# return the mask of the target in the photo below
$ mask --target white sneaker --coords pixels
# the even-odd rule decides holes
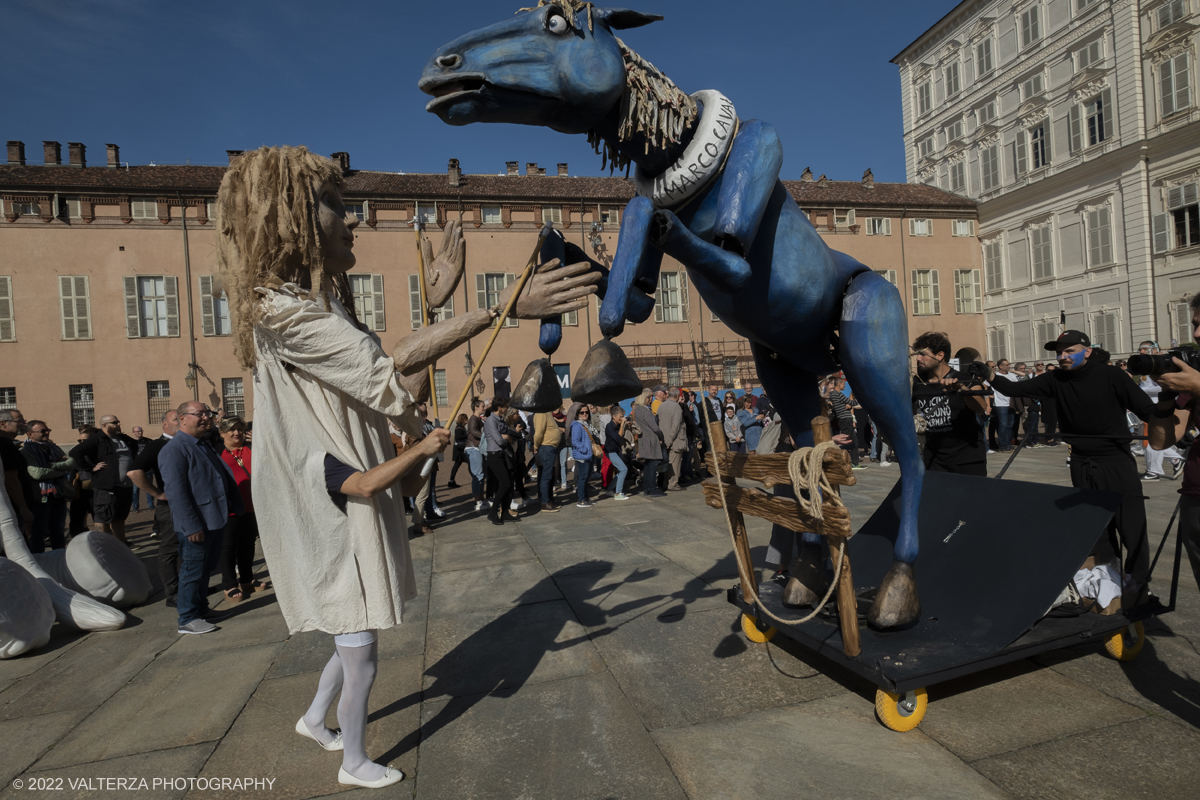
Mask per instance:
[[[515,500],[510,502],[510,510],[517,511],[521,509],[522,505],[521,501]]]
[[[887,460],[881,460],[878,465],[881,467],[888,467],[892,466],[892,462],[891,462]]]
[[[623,493],[619,493],[615,495],[615,500],[626,500],[630,499],[630,496]]]
[[[434,515],[440,518],[444,518],[446,515],[444,511],[439,507],[435,507],[433,511]]]
[[[986,450],[987,454],[995,454],[997,451],[990,449]]]

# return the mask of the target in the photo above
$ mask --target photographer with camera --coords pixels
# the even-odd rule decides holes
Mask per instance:
[[[917,373],[913,385],[913,411],[926,419],[924,458],[925,469],[987,477],[987,443],[979,415],[987,416],[990,411],[988,400],[985,396],[960,394],[963,389],[980,388],[987,368],[978,362],[966,361],[957,372],[948,363],[952,349],[947,334],[939,332],[927,332],[918,337],[912,346],[917,362]]]
[[[1143,452],[1146,470],[1142,477],[1142,481],[1153,481],[1165,476],[1163,469],[1164,459],[1171,459],[1173,466],[1173,476],[1179,474],[1183,467],[1183,457],[1174,446],[1157,450],[1152,446],[1146,446]],[[1153,369],[1154,360],[1140,357],[1160,354],[1160,349],[1156,342],[1148,339],[1139,345],[1138,356],[1133,357],[1135,365],[1141,365],[1149,369]],[[1140,373],[1139,387],[1147,394],[1153,404],[1158,402],[1161,389],[1160,384],[1149,374]]]
[[[1148,447],[1163,450],[1175,444],[1200,420],[1196,417],[1197,401],[1200,395],[1200,355],[1195,350],[1180,349],[1161,355],[1131,356],[1128,363],[1132,372],[1152,374],[1162,389],[1149,422]],[[1200,447],[1193,446],[1187,452],[1180,492],[1180,526],[1179,531],[1197,581],[1200,586]],[[1191,298],[1193,338],[1200,342],[1200,294]]]
[[[994,392],[1012,397],[1051,398],[1055,400],[1063,438],[1072,446],[1071,475],[1073,486],[1118,492],[1125,496],[1105,535],[1100,537],[1092,551],[1098,565],[1118,560],[1118,538],[1128,552],[1124,569],[1141,588],[1147,582],[1149,565],[1145,508],[1137,465],[1128,447],[1129,437],[1125,414],[1128,409],[1140,419],[1149,420],[1154,408],[1148,397],[1116,367],[1090,359],[1094,351],[1087,335],[1079,331],[1068,330],[1043,347],[1056,353],[1060,369],[1018,383],[998,373],[991,377]]]

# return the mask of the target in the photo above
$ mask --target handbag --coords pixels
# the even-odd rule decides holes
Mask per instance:
[[[604,450],[596,441],[587,425],[583,425],[584,429],[591,441],[591,449],[593,458],[602,458],[604,454]]]

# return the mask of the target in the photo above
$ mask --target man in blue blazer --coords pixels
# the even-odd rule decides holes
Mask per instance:
[[[213,426],[213,414],[202,402],[189,401],[178,407],[180,430],[162,450],[159,456],[159,470],[169,504],[173,525],[180,544],[180,565],[177,601],[178,613],[178,632],[182,634],[205,634],[217,629],[212,623],[230,615],[210,611],[207,600],[207,578],[214,568],[220,553],[222,535],[230,513],[244,513],[243,503],[231,470],[204,439]]]

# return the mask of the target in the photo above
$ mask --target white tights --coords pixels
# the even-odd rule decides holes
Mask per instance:
[[[371,636],[371,641],[361,646],[347,646],[340,644],[322,672],[316,694],[304,718],[308,727],[323,744],[331,743],[336,735],[323,724],[336,695],[341,694],[337,709],[337,718],[342,730],[343,740],[343,768],[353,776],[366,781],[376,780],[384,776],[387,767],[373,762],[368,758],[365,747],[369,695],[377,672],[378,643]]]

